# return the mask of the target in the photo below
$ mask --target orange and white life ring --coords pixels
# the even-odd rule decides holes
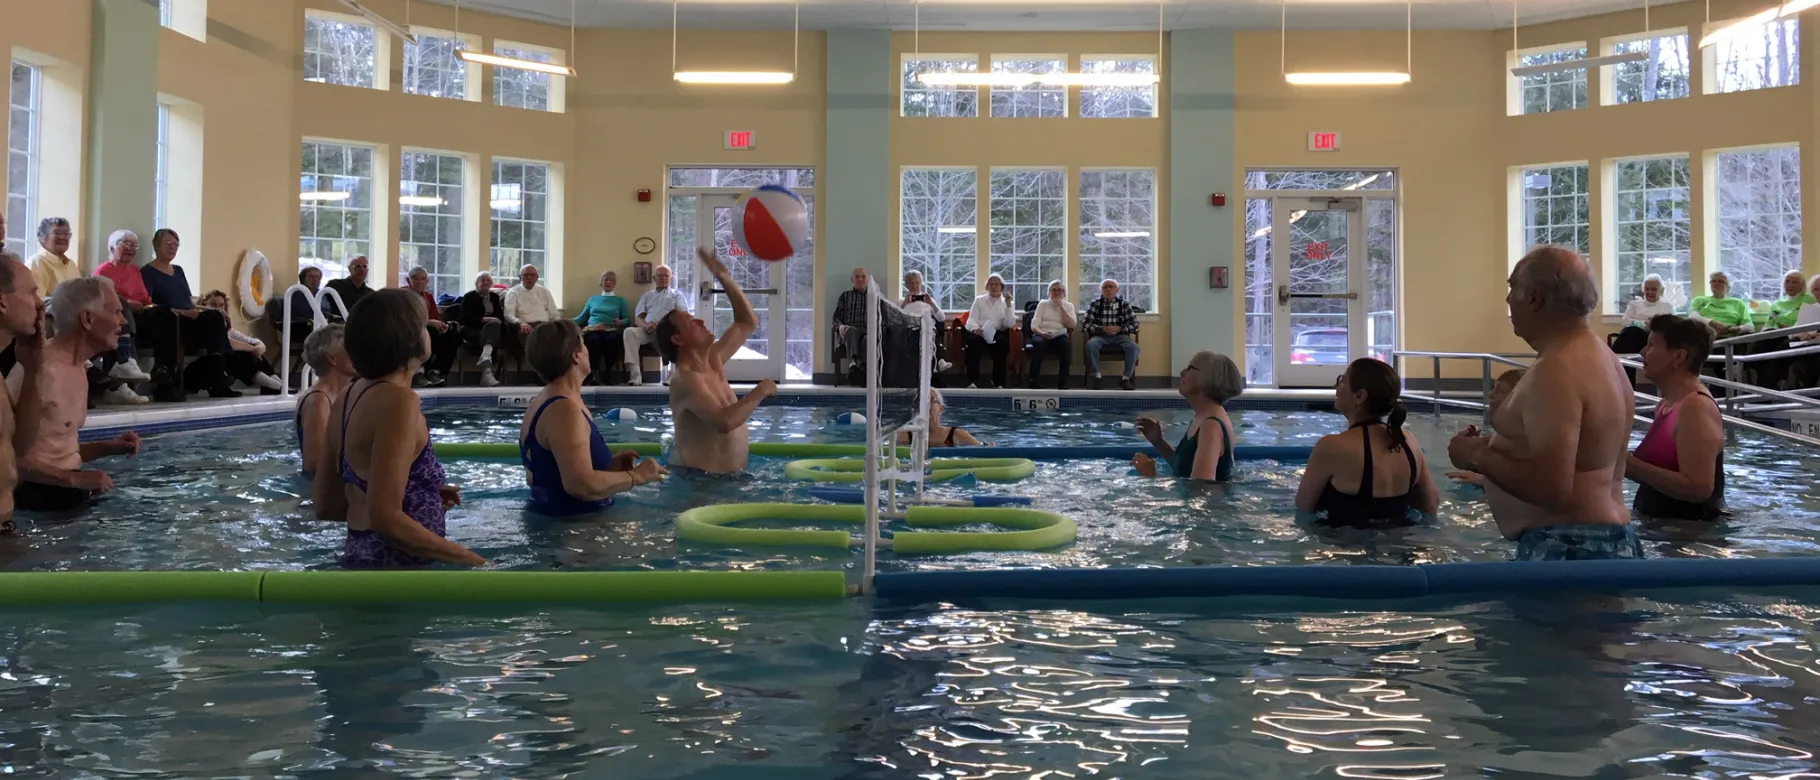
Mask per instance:
[[[265,256],[257,250],[249,249],[244,252],[239,260],[237,271],[238,289],[240,307],[247,318],[257,320],[265,314],[266,299],[275,293],[273,286],[273,276],[268,262]]]

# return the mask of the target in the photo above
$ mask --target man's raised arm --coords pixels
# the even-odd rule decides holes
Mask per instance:
[[[758,324],[754,309],[732,276],[711,248],[698,248],[698,254],[703,264],[720,284],[728,299],[734,315],[733,321],[714,346],[714,353],[717,360],[723,364],[732,358],[756,330]]]

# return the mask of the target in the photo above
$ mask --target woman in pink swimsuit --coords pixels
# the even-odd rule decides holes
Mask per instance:
[[[1699,372],[1711,350],[1713,334],[1703,323],[1673,315],[1660,315],[1650,319],[1648,341],[1641,354],[1644,374],[1660,390],[1661,400],[1644,439],[1628,459],[1625,476],[1639,485],[1632,509],[1640,516],[1663,519],[1712,520],[1724,514],[1723,424],[1718,407],[1699,379]]]

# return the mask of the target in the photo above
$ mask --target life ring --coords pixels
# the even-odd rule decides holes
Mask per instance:
[[[273,277],[268,260],[259,250],[249,249],[244,252],[239,260],[237,271],[238,289],[240,307],[247,318],[256,320],[264,316],[267,298],[275,292],[273,288]]]
[[[1034,473],[1034,461],[1020,458],[979,458],[975,459],[936,459],[929,461],[929,481],[938,482],[953,480],[970,474],[980,481],[997,482],[1013,482],[1029,477]],[[793,479],[834,482],[851,482],[864,480],[864,459],[810,459],[793,461],[785,465],[786,477]]]
[[[966,531],[928,532],[903,531],[893,534],[886,544],[901,554],[931,554],[979,551],[1030,551],[1051,549],[1073,543],[1077,532],[1076,521],[1064,515],[1026,508],[909,507],[903,521],[915,527],[945,527],[987,524],[1015,530],[978,532]],[[735,523],[758,520],[814,521],[853,524],[865,523],[865,507],[850,505],[805,505],[775,503],[769,504],[724,504],[699,507],[681,513],[674,522],[678,539],[697,543],[736,547],[789,546],[846,549],[863,543],[846,531],[751,528],[733,527]]]

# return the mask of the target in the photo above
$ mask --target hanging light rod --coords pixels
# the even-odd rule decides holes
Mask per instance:
[[[1614,54],[1511,68],[1511,75],[1517,78],[1559,72],[1564,72],[1645,61],[1649,58],[1648,53],[1639,51]]]
[[[1406,0],[1406,66],[1403,72],[1344,71],[1338,72],[1288,72],[1286,65],[1287,35],[1287,13],[1288,1],[1284,0],[1281,6],[1280,35],[1280,64],[1286,83],[1297,86],[1392,86],[1410,83],[1413,66],[1413,0]]]
[[[1820,0],[1790,0],[1764,10],[1707,34],[1699,43],[1699,48],[1705,48],[1731,39],[1779,19],[1794,17],[1800,13],[1820,5]]]
[[[562,76],[575,76],[576,72],[573,67],[557,64],[471,51],[463,49],[457,53],[464,61]]]
[[[1067,87],[1137,87],[1158,84],[1158,74],[1130,73],[1044,73],[1040,74],[1001,72],[973,73],[957,72],[929,72],[918,75],[917,80],[920,84],[935,86],[983,86],[1013,88],[1037,84]]]
[[[341,4],[371,23],[413,44],[417,43],[417,37],[404,27],[371,10],[364,7],[356,0],[338,0]]]
[[[679,83],[690,84],[753,85],[773,85],[793,83],[800,53],[800,3],[793,3],[793,71],[677,71],[678,10],[681,0],[672,0],[672,67],[674,80]]]

